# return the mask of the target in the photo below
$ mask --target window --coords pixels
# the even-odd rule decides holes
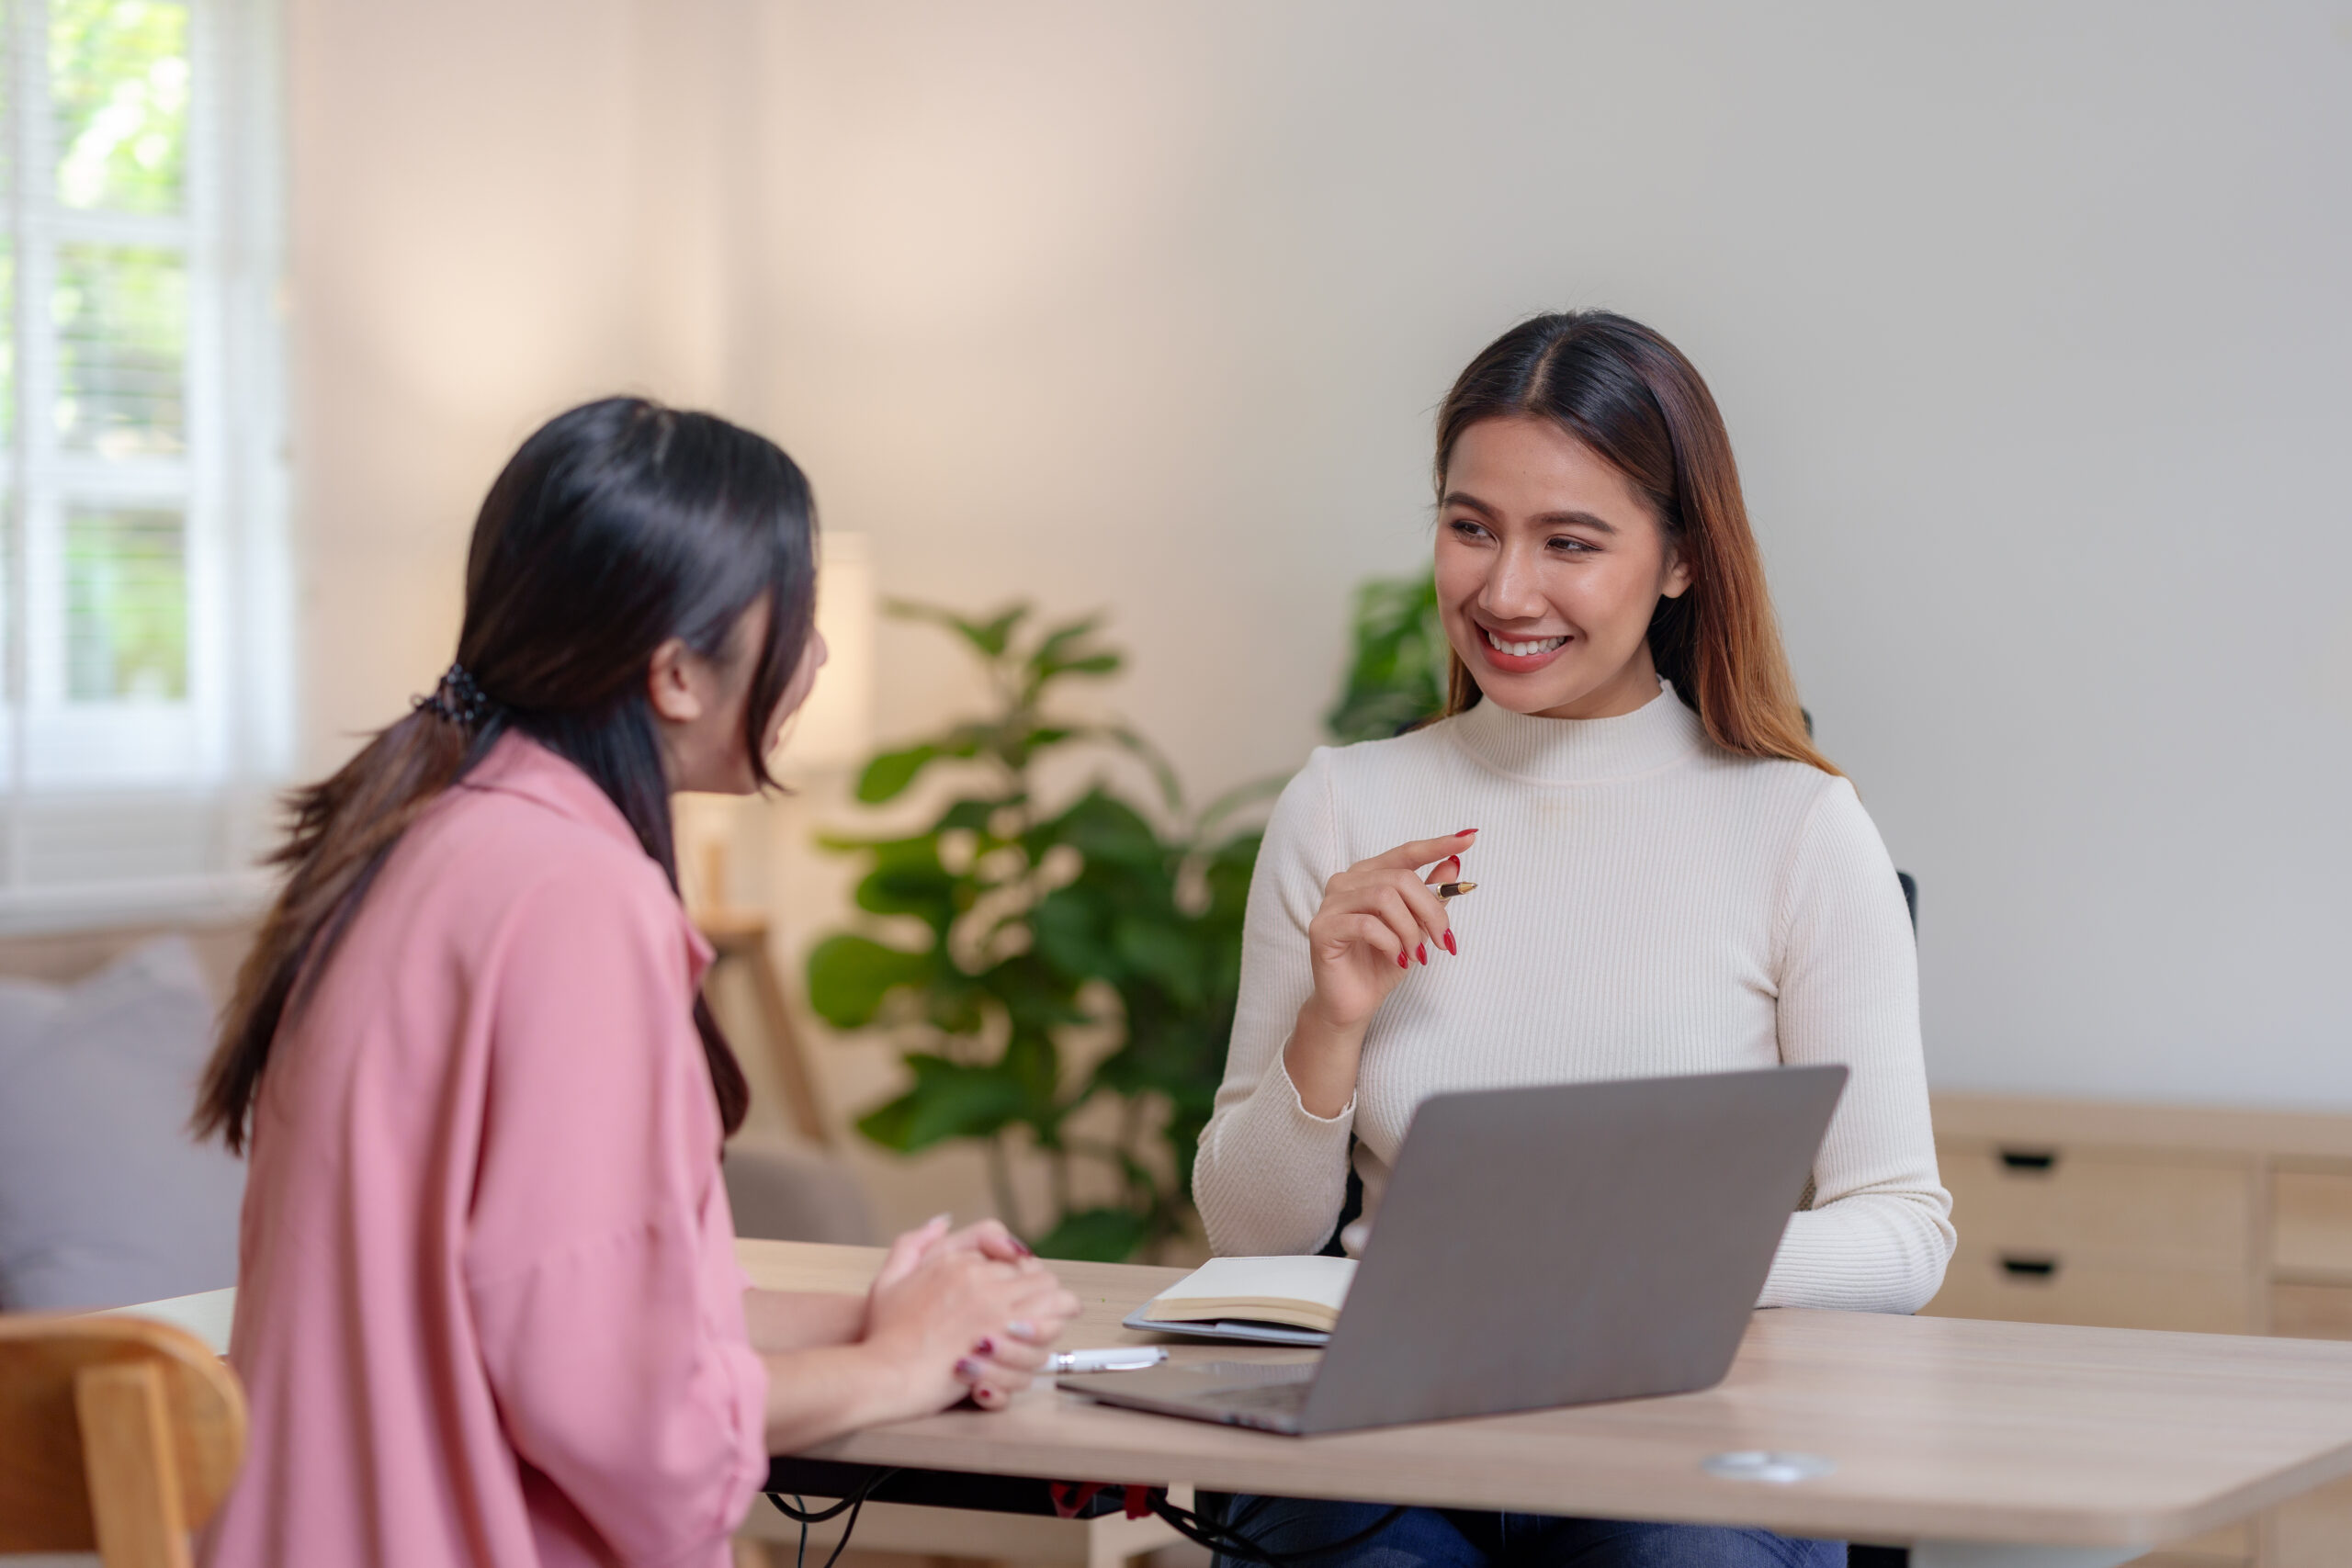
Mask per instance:
[[[7,51],[0,79],[0,645],[6,648],[0,728],[0,925],[216,902],[249,886],[254,829],[285,764],[290,728],[278,333],[278,166],[274,6],[265,0],[0,0]]]

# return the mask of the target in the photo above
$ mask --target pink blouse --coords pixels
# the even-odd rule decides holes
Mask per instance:
[[[209,1565],[725,1564],[729,1540],[763,1475],[764,1367],[749,1347],[718,1154],[722,1131],[690,1008],[710,953],[616,807],[581,770],[536,743],[510,734],[464,784],[430,807],[390,854],[309,1001],[280,1031],[255,1104],[232,1359],[252,1403],[252,1442],[243,1475],[203,1544]]]

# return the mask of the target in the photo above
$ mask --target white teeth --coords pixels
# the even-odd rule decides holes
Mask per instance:
[[[1501,652],[1517,657],[1529,657],[1551,651],[1562,646],[1568,638],[1564,636],[1522,642],[1505,642],[1489,629],[1482,628],[1490,646]]]

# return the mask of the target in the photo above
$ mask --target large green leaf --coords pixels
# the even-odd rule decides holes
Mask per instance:
[[[1032,703],[1049,682],[1068,675],[1102,676],[1117,671],[1125,660],[1116,650],[1088,645],[1102,622],[1100,615],[1085,617],[1053,628],[1039,642],[1026,660],[1028,677],[1023,696]]]
[[[1029,657],[1028,663],[1032,670],[1049,670],[1058,668],[1062,660],[1073,655],[1073,646],[1094,635],[1102,625],[1104,617],[1098,613],[1054,626],[1042,637]]]
[[[1036,1243],[1036,1251],[1046,1258],[1094,1261],[1124,1261],[1145,1244],[1150,1237],[1150,1217],[1132,1210],[1105,1207],[1080,1211],[1064,1215],[1052,1230]]]
[[[1016,769],[1025,768],[1039,752],[1068,741],[1080,732],[1066,727],[1038,726],[1009,738],[1003,744],[1003,754],[1009,765]]]
[[[925,1021],[945,1034],[959,1036],[977,1035],[986,1028],[989,990],[978,981],[946,962],[939,964],[923,994]]]
[[[1086,888],[1073,886],[1055,890],[1036,905],[1031,912],[1030,923],[1035,945],[1033,951],[1062,975],[1075,980],[1104,975],[1116,966],[1117,955],[1108,942],[1109,927],[1103,913]]]
[[[1061,1025],[1086,1021],[1086,1015],[1075,1005],[1080,978],[1064,974],[1033,951],[1010,957],[987,970],[978,982],[1004,1009],[1014,1030],[1043,1034]]]
[[[1016,1029],[1008,1042],[997,1066],[1022,1086],[1025,1096],[1024,1107],[1031,1119],[1044,1124],[1055,1121],[1060,1073],[1059,1053],[1049,1036],[1039,1031]]]
[[[1202,953],[1182,924],[1172,920],[1131,917],[1121,917],[1114,929],[1114,946],[1129,971],[1163,986],[1180,1005],[1196,1005],[1205,987]]]
[[[880,804],[894,798],[909,787],[923,768],[942,753],[936,745],[927,742],[875,756],[862,772],[855,791],[857,800],[868,804]]]
[[[989,726],[965,724],[935,739],[873,757],[861,774],[855,795],[865,804],[882,804],[902,793],[932,761],[947,759],[969,760],[976,757],[993,741],[993,732]]]
[[[1001,656],[1007,650],[1013,629],[1031,612],[1028,605],[1016,604],[986,623],[958,622],[958,629],[981,652],[993,659]]]
[[[965,797],[954,801],[933,824],[933,834],[959,830],[986,833],[995,813],[1003,807],[1019,804],[1018,796],[1002,798]]]
[[[927,622],[953,631],[965,638],[975,649],[992,660],[1004,655],[1015,626],[1031,613],[1031,606],[1017,603],[1009,606],[986,622],[975,622],[945,608],[913,601],[892,599],[884,602],[885,613],[898,618]]]
[[[1325,719],[1330,734],[1342,742],[1387,738],[1401,728],[1443,711],[1450,657],[1431,575],[1419,578],[1367,581],[1358,589],[1353,620],[1353,656],[1344,691]]]
[[[1030,1110],[1030,1094],[1019,1076],[1001,1065],[975,1066],[953,1062],[936,1055],[916,1053],[905,1057],[916,1081],[908,1092],[859,1119],[859,1130],[872,1141],[902,1153],[911,1153],[950,1138],[992,1135]]]
[[[938,837],[935,833],[868,844],[874,867],[856,887],[855,898],[859,907],[876,914],[913,914],[942,932],[969,901],[967,883],[947,871],[940,859]]]
[[[837,1029],[858,1029],[871,1023],[886,994],[899,987],[922,984],[936,969],[933,954],[896,949],[860,935],[843,933],[825,938],[810,953],[808,969],[810,1005],[816,1012]]]
[[[1054,838],[1075,848],[1090,865],[1107,863],[1131,869],[1148,869],[1163,872],[1171,864],[1171,855],[1148,821],[1125,802],[1099,788],[1088,791],[1050,825]]]

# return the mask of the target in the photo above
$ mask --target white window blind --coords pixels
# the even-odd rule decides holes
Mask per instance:
[[[0,247],[0,451],[5,453],[0,633],[5,633],[5,725],[0,725],[0,926],[174,912],[249,894],[257,826],[288,759],[291,696],[283,469],[277,13],[268,0],[0,0],[5,24],[0,187],[5,189],[5,245]]]

